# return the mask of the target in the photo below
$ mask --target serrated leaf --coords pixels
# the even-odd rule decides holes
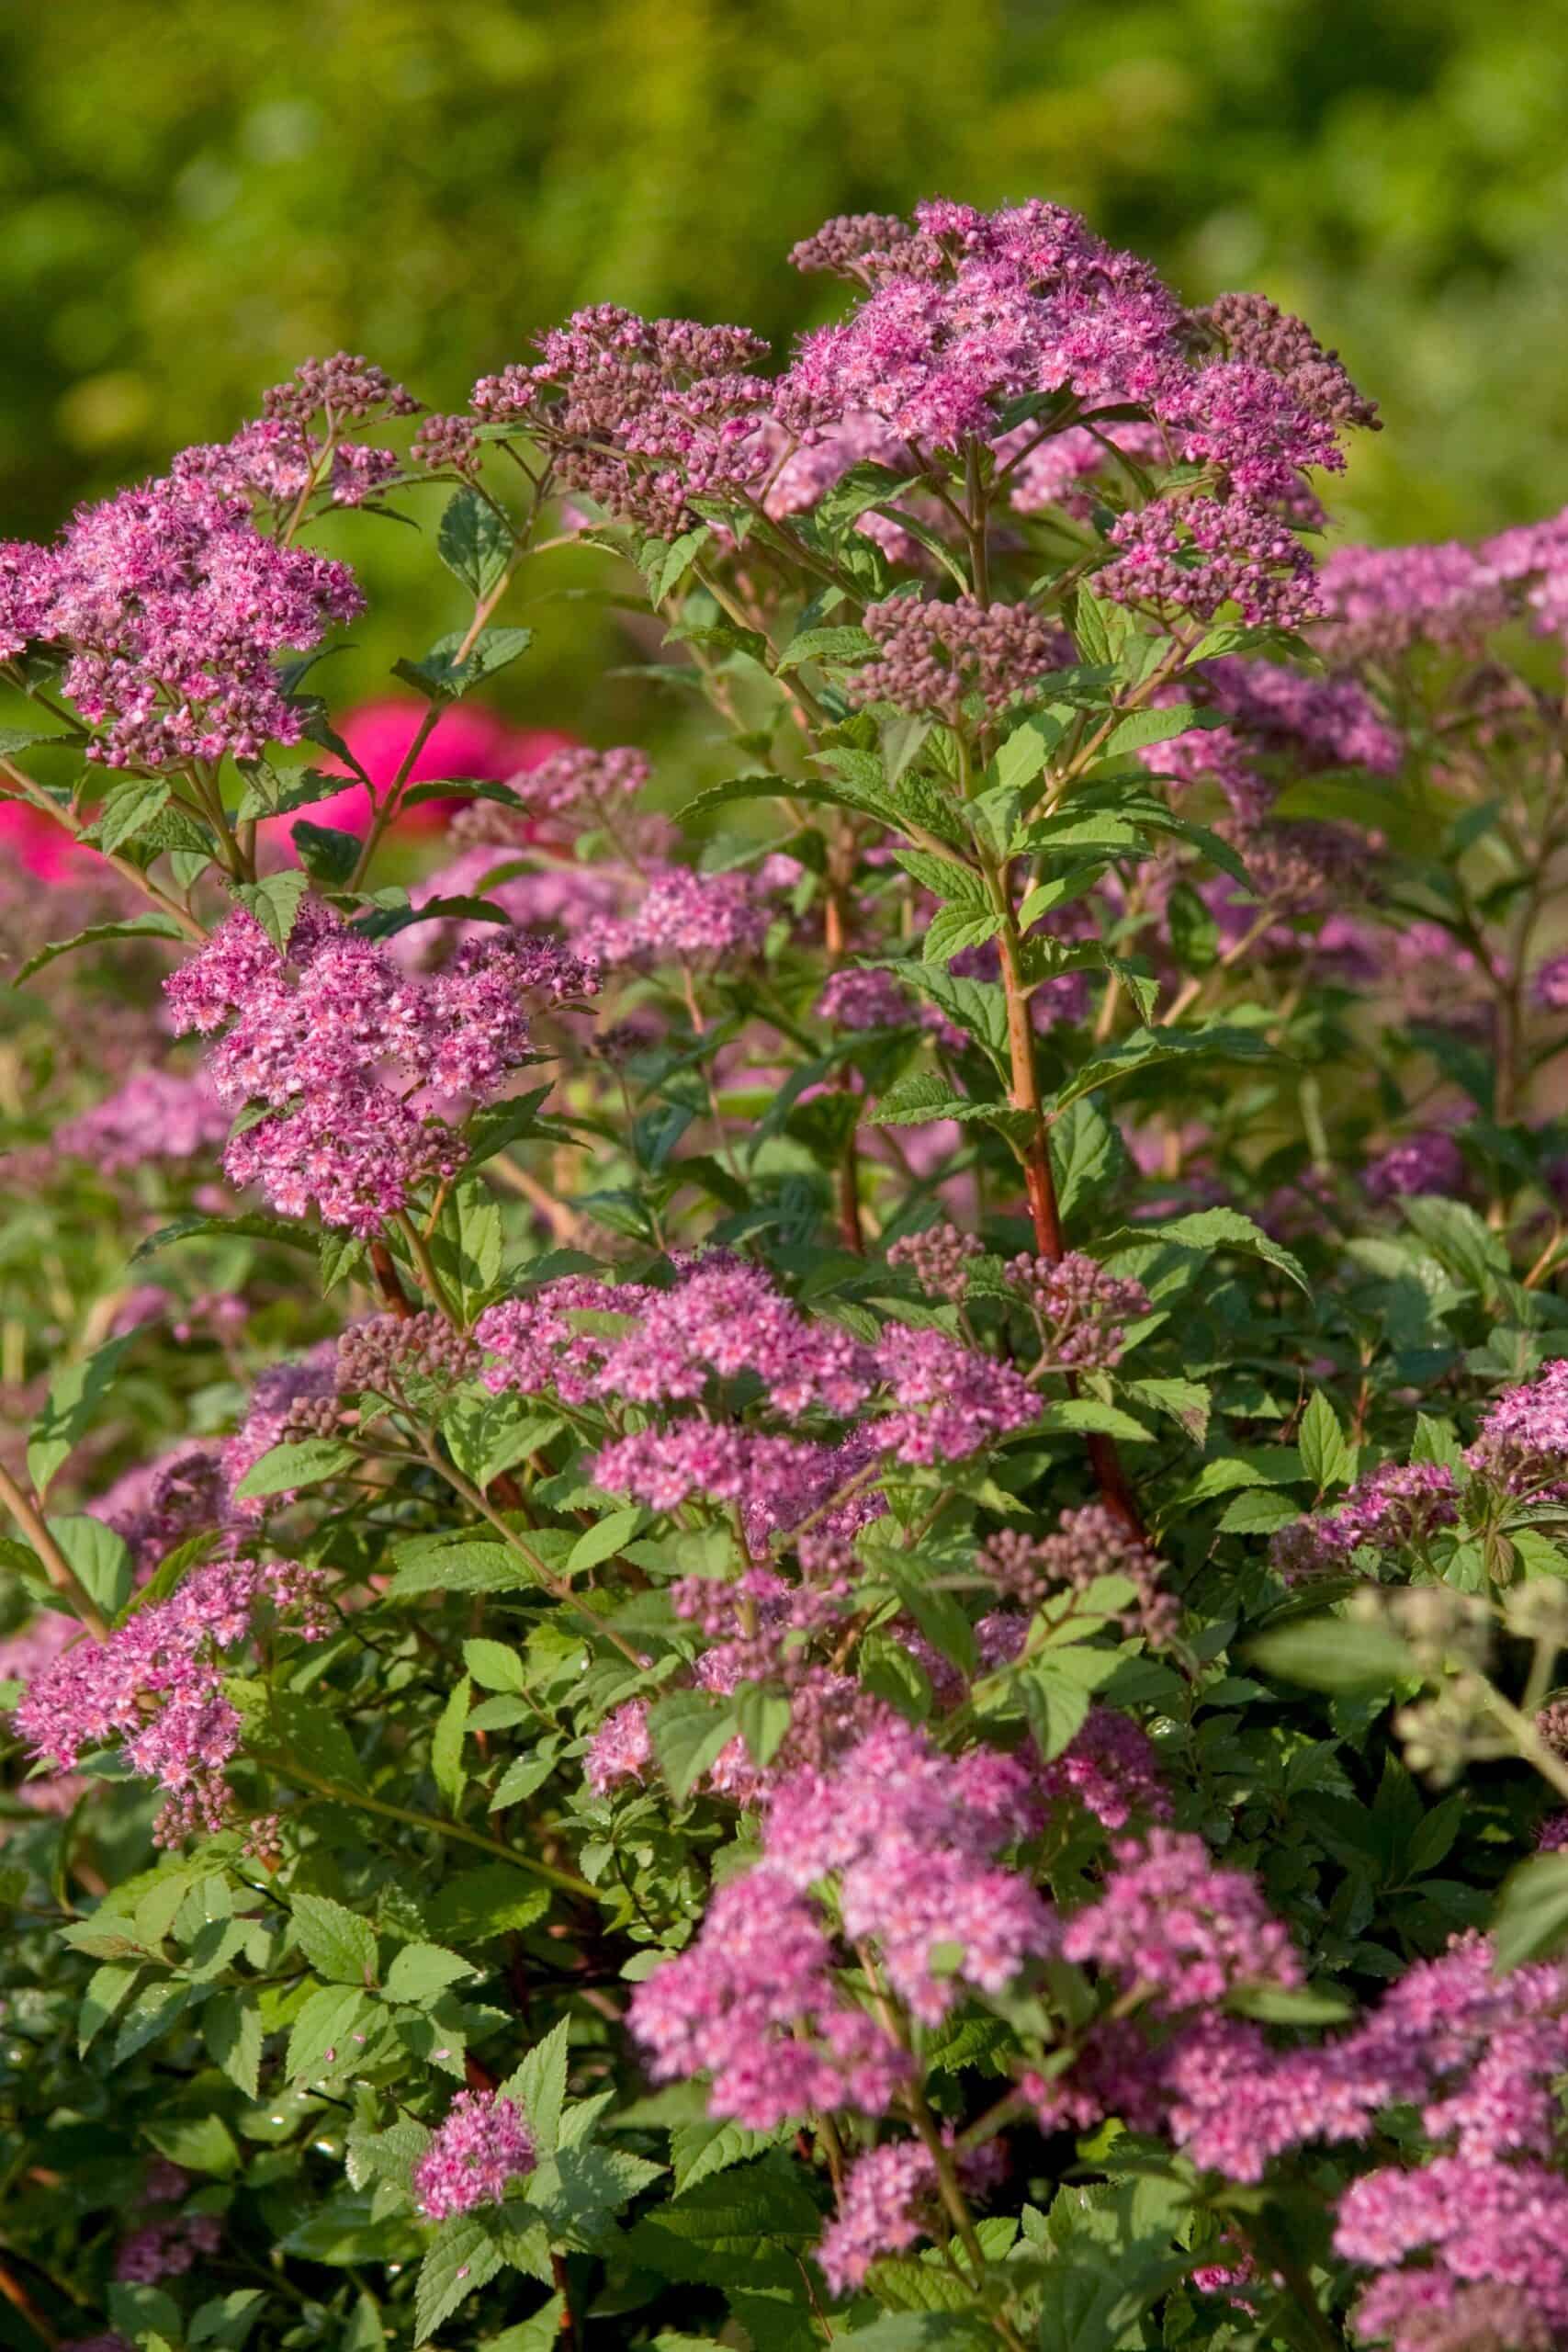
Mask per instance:
[[[348,884],[358,864],[363,845],[358,836],[339,828],[321,826],[301,819],[290,828],[290,837],[300,865],[311,880],[328,890],[343,889]]]
[[[389,1967],[383,1989],[389,1999],[426,2006],[454,1984],[478,1973],[472,1964],[446,1948],[425,1942],[416,1942],[400,1947]]]
[[[466,1673],[454,1688],[440,1716],[432,1739],[431,1766],[433,1776],[454,1815],[459,1810],[467,1778],[462,1760],[471,1685]]]
[[[499,1861],[458,1873],[447,1881],[425,1906],[427,1921],[433,1935],[446,1943],[465,1947],[534,1925],[547,1911],[548,1894],[517,1869]]]
[[[475,488],[466,485],[456,491],[443,512],[437,530],[436,546],[440,559],[479,602],[491,594],[505,572],[514,541],[511,527],[505,517]]]
[[[209,2055],[246,2098],[254,2101],[258,2095],[263,2031],[260,2016],[253,2001],[234,1992],[220,1992],[209,1999],[202,2011],[203,2032]]]
[[[1491,1930],[1497,1968],[1506,1971],[1529,1962],[1556,1956],[1568,1942],[1568,1853],[1546,1853],[1534,1856],[1518,1865],[1504,1883],[1495,1910]]]
[[[84,2055],[103,2028],[118,2014],[130,1994],[141,1969],[140,1961],[112,1961],[102,1963],[94,1973],[82,1997],[77,2015],[77,2054]]]
[[[1280,1679],[1325,1691],[1386,1690],[1411,1678],[1419,1679],[1414,1657],[1398,1636],[1382,1627],[1358,1625],[1351,1631],[1341,1619],[1325,1615],[1263,1632],[1245,1646],[1242,1655],[1247,1663]]]
[[[470,2214],[457,2214],[442,2221],[422,2262],[415,2288],[415,2345],[425,2343],[467,2298],[490,2280],[501,2267],[502,2256],[481,2221]]]
[[[557,2148],[567,2086],[569,2054],[569,2022],[564,2018],[529,2052],[503,2086],[505,2092],[522,2106],[537,2150],[544,2155],[553,2154]]]
[[[1082,1065],[1052,1097],[1047,1109],[1057,1112],[1085,1094],[1160,1066],[1176,1062],[1211,1059],[1253,1061],[1279,1059],[1278,1050],[1258,1032],[1219,1023],[1189,1029],[1134,1030],[1118,1047]]]
[[[406,1547],[409,1555],[394,1555],[397,1566],[386,1596],[389,1601],[414,1598],[434,1591],[502,1591],[531,1585],[536,1581],[524,1560],[500,1542],[472,1540],[429,1547]]]
[[[130,1554],[122,1537],[106,1522],[88,1513],[51,1517],[46,1523],[78,1579],[103,1615],[113,1619],[124,1606],[132,1589],[133,1565]]]
[[[275,1445],[259,1458],[234,1489],[237,1500],[257,1499],[294,1491],[321,1483],[353,1466],[358,1458],[353,1446],[336,1439],[314,1437]]]
[[[649,1729],[661,1772],[677,1803],[684,1803],[697,1782],[739,1730],[736,1705],[715,1701],[698,1690],[676,1691],[657,1702],[649,1711]]]
[[[333,1982],[361,1987],[375,1981],[378,1957],[376,1935],[370,1924],[332,1898],[302,1893],[292,1899],[291,1911],[295,1938],[316,1973]]]
[[[265,1240],[305,1250],[314,1248],[314,1236],[303,1222],[272,1217],[257,1213],[243,1213],[231,1216],[194,1212],[176,1218],[140,1243],[131,1254],[130,1262],[134,1264],[183,1239],[230,1236]]]
[[[256,919],[280,952],[287,952],[301,903],[310,888],[309,876],[299,870],[286,870],[253,884],[235,884],[232,894],[240,905]]]
[[[640,1507],[631,1507],[615,1511],[583,1532],[573,1546],[567,1562],[568,1574],[575,1577],[612,1557],[635,1537],[645,1515]]]
[[[486,1637],[473,1637],[464,1642],[464,1657],[468,1674],[483,1690],[498,1692],[520,1693],[525,1689],[523,1663],[517,1652],[502,1643]]]
[[[1332,1403],[1322,1390],[1314,1390],[1299,1425],[1298,1442],[1303,1466],[1315,1491],[1320,1494],[1329,1487],[1342,1481],[1348,1472],[1349,1451]]]
[[[467,633],[457,630],[443,637],[420,662],[400,661],[393,665],[395,674],[434,701],[457,701],[476,685],[519,658],[531,643],[533,632],[525,628],[492,628],[482,630],[461,662],[457,659]]]
[[[1263,1260],[1283,1273],[1306,1295],[1311,1290],[1305,1272],[1293,1254],[1240,1212],[1224,1206],[1199,1211],[1161,1224],[1120,1228],[1095,1242],[1097,1252],[1108,1258],[1122,1249],[1152,1242],[1164,1242],[1199,1250],[1236,1249]]]
[[[150,824],[168,804],[172,787],[167,776],[138,778],[113,794],[103,805],[90,830],[90,837],[107,854],[114,852]]]
[[[351,1986],[333,1984],[312,1992],[291,2024],[285,2070],[295,2082],[313,2080],[325,2070],[349,2065],[355,2050],[352,2036],[371,2009],[364,1993]]]

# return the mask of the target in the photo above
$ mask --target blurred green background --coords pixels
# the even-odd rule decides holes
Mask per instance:
[[[834,210],[903,208],[923,191],[991,203],[1040,192],[1084,209],[1104,232],[1149,253],[1190,300],[1252,286],[1303,312],[1382,404],[1387,430],[1363,443],[1338,507],[1355,534],[1395,538],[1491,529],[1568,501],[1568,8],[1552,0],[1507,10],[1493,0],[33,0],[0,17],[0,473],[7,535],[45,534],[80,496],[157,468],[181,442],[225,435],[305,353],[361,348],[437,405],[459,404],[475,374],[527,353],[533,332],[588,300],[750,322],[782,342],[833,304],[836,288],[787,268],[788,245]],[[362,522],[343,544],[368,573],[378,615],[350,660],[356,691],[457,616],[412,537]],[[557,609],[537,660],[514,672],[518,708],[570,724],[604,644],[581,605]]]

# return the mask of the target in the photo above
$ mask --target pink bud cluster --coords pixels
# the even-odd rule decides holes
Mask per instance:
[[[852,698],[861,706],[882,703],[957,723],[970,696],[976,697],[989,716],[998,714],[1017,697],[1028,697],[1043,675],[1070,658],[1065,639],[1027,605],[981,604],[973,596],[962,594],[942,603],[897,594],[866,607],[863,625],[880,650],[879,657],[862,666],[848,683]]]
[[[1004,1272],[1009,1288],[1025,1303],[1034,1317],[1050,1366],[1085,1372],[1111,1369],[1121,1360],[1126,1322],[1142,1318],[1150,1311],[1149,1298],[1141,1283],[1111,1275],[1099,1262],[1083,1252],[1070,1251],[1055,1261],[1025,1255],[1012,1260]]]

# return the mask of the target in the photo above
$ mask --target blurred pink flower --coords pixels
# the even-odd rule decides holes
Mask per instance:
[[[62,881],[70,873],[81,877],[92,854],[76,850],[67,831],[23,801],[0,801],[0,852],[8,859],[14,857],[25,872],[50,882]]]
[[[479,708],[454,707],[442,714],[413,763],[410,781],[429,782],[468,778],[499,781],[536,766],[556,751],[570,747],[575,739],[551,729],[513,729],[497,714]],[[410,698],[390,697],[364,704],[343,718],[338,730],[378,792],[391,786],[424,715],[424,705]],[[299,812],[310,822],[361,832],[368,821],[369,797],[358,780],[348,783],[343,792]],[[448,804],[434,800],[418,804],[401,821],[412,830],[427,830],[445,824]],[[293,819],[274,820],[285,839]],[[331,759],[324,763],[329,772],[349,772]]]

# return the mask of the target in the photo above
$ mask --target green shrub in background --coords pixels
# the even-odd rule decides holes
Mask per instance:
[[[1568,88],[1568,36],[1557,4],[1504,15],[1476,0],[1156,0],[1109,9],[1089,0],[169,0],[154,11],[116,0],[77,0],[51,21],[26,8],[0,25],[0,490],[13,530],[45,532],[80,495],[155,469],[171,445],[225,435],[307,349],[363,348],[438,405],[458,404],[476,368],[527,356],[531,334],[580,302],[612,298],[645,311],[748,320],[778,341],[820,312],[821,287],[762,265],[833,210],[900,208],[931,187],[984,204],[1046,187],[1155,258],[1191,300],[1244,282],[1311,316],[1398,427],[1357,457],[1346,516],[1357,536],[1395,537],[1483,531],[1568,497],[1567,401],[1557,356],[1568,321],[1567,171],[1560,131]],[[411,537],[387,532],[374,560],[377,622],[360,639],[367,686],[402,643],[450,624]],[[525,689],[529,716],[573,711],[613,734],[616,688],[598,684],[605,641],[578,616],[553,628]]]

